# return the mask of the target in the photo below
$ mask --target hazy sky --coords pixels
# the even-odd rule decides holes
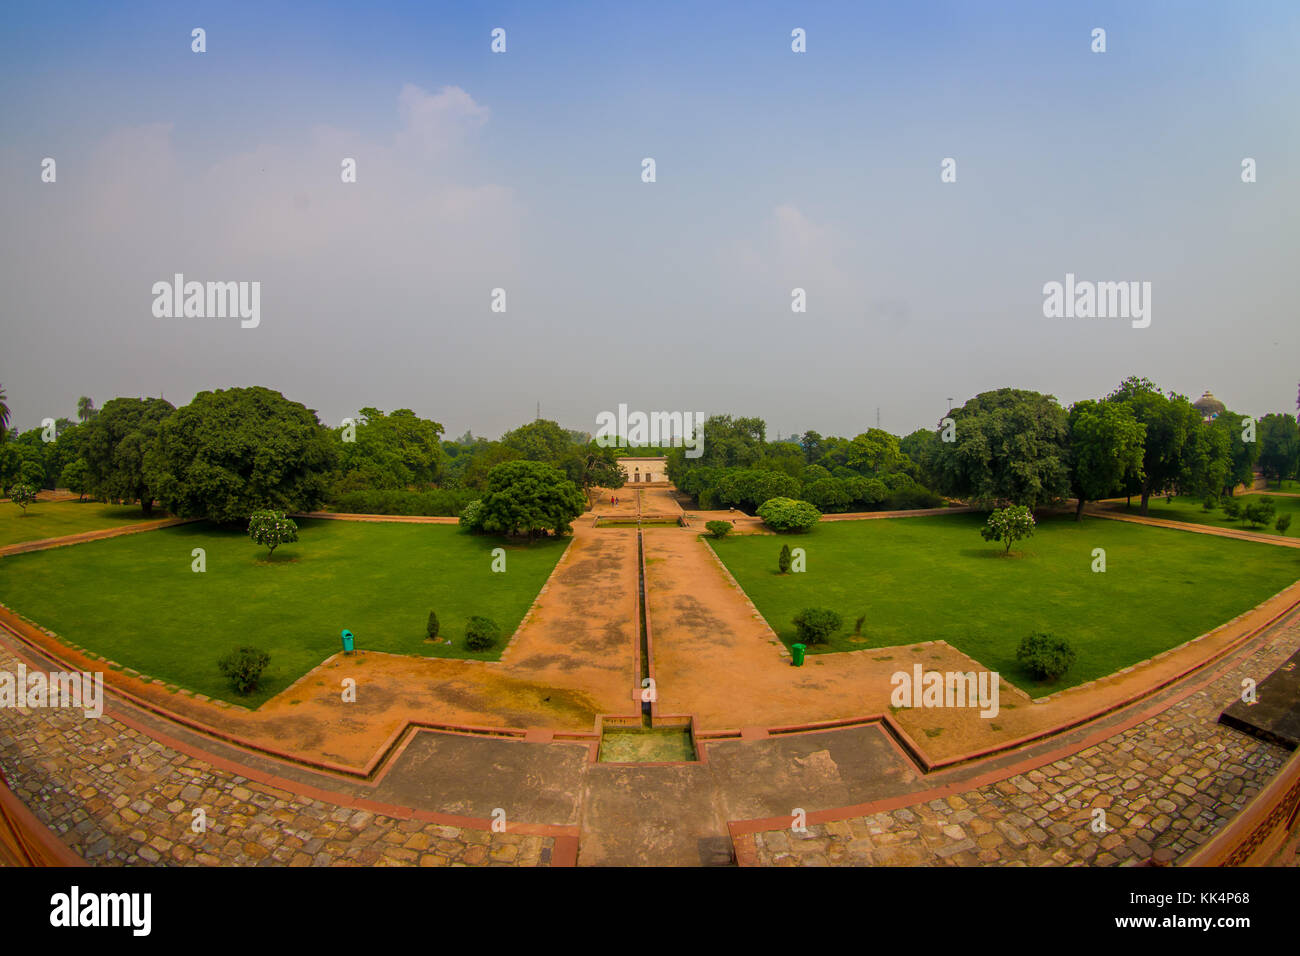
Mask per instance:
[[[1300,3],[1180,3],[992,3],[188,4],[24,4],[7,9],[0,45],[0,375],[19,428],[74,412],[77,396],[162,395],[181,406],[202,388],[265,384],[337,421],[362,406],[409,407],[460,432],[495,436],[535,414],[592,432],[599,411],[629,408],[761,415],[772,433],[809,429],[851,436],[875,424],[906,434],[982,390],[1010,385],[1054,393],[1063,403],[1103,395],[1131,373],[1195,397],[1208,387],[1238,412],[1294,411],[1300,366]],[[151,287],[179,272],[188,280],[261,282],[261,325],[245,330],[235,318],[155,318]],[[1150,281],[1152,321],[1044,318],[1043,285],[1069,274],[1095,281]],[[343,158],[357,159],[357,183],[340,182]],[[791,313],[792,288],[806,289],[808,312]],[[191,53],[192,28],[206,29],[207,53]],[[1241,182],[1242,158],[1256,159],[1258,182]],[[957,182],[939,181],[943,158],[957,160]],[[807,30],[807,53],[791,52],[793,28]],[[1106,29],[1106,53],[1091,53],[1093,27]],[[506,53],[490,52],[494,27],[506,29]],[[43,158],[57,160],[57,182],[41,182]],[[642,183],[642,158],[655,158],[657,182]],[[496,287],[506,289],[507,312],[489,310]]]

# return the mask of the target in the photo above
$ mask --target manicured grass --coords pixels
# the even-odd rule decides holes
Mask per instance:
[[[1300,578],[1300,550],[1097,518],[1048,517],[1040,521],[1035,535],[1004,557],[1001,545],[983,542],[979,534],[983,515],[956,515],[821,523],[807,535],[739,536],[709,542],[779,636],[788,644],[797,640],[792,618],[806,606],[834,608],[844,618],[843,632],[810,653],[856,650],[942,639],[1036,696],[1047,689],[1021,670],[1014,657],[1021,638],[1036,630],[1067,638],[1078,652],[1077,663],[1053,688],[1062,688],[1102,677],[1211,630]],[[776,567],[781,544],[806,549],[807,571],[781,576]],[[1107,572],[1093,573],[1093,548],[1105,548]],[[855,642],[851,635],[856,618],[865,613],[864,642]]]
[[[1288,537],[1300,536],[1300,499],[1274,495],[1270,496],[1277,508],[1272,522],[1266,526],[1253,526],[1243,520],[1234,521],[1228,518],[1220,507],[1208,512],[1203,509],[1201,499],[1186,497],[1175,497],[1171,505],[1166,499],[1150,499],[1148,511],[1148,517],[1187,522],[1221,528],[1226,528],[1279,535],[1274,525],[1278,516],[1289,513],[1293,515],[1291,527],[1285,532]],[[1235,499],[1242,507],[1264,496],[1259,494],[1237,495]],[[1135,502],[1131,507],[1118,509],[1120,513],[1141,515],[1140,506]]]
[[[0,546],[122,526],[141,521],[152,521],[168,518],[167,513],[156,510],[151,516],[145,516],[138,505],[108,505],[101,502],[83,501],[36,502],[27,507],[25,515],[18,505],[6,500],[0,503]]]
[[[564,549],[568,539],[517,543],[464,533],[457,526],[301,520],[299,543],[277,547],[273,561],[243,533],[198,523],[0,559],[0,601],[65,638],[129,667],[204,694],[255,707],[341,648],[340,633],[345,627],[355,634],[357,648],[432,657],[497,659]],[[221,655],[242,643],[264,649],[271,659],[259,692],[238,698],[215,666]],[[488,652],[469,652],[464,645],[464,626],[471,615],[490,616],[501,628],[502,640]],[[424,641],[429,610],[438,613],[443,643]],[[506,573],[492,573],[492,548],[506,549]],[[191,571],[193,548],[206,550],[206,572]]]

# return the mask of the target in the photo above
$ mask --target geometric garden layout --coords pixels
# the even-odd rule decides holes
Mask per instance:
[[[346,10],[324,3],[299,25],[279,12],[212,13],[208,24],[88,10],[63,49],[38,14],[23,12],[0,47],[15,138],[0,149],[0,207],[16,233],[0,268],[8,302],[0,344],[0,865],[119,867],[1288,867],[1300,865],[1300,523],[1300,428],[1291,404],[1296,334],[1294,123],[1294,9],[1263,4],[1250,24],[1148,23],[1129,11],[946,11],[946,27],[919,11],[716,9],[514,9],[504,26],[468,10]],[[92,898],[52,903],[51,926],[77,926]]]

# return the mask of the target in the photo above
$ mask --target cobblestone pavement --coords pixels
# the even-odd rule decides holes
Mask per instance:
[[[1171,863],[1209,838],[1252,798],[1291,755],[1284,749],[1216,723],[1220,711],[1239,694],[1243,676],[1261,681],[1300,645],[1300,618],[1277,628],[1220,678],[1159,714],[1100,743],[1054,763],[958,795],[852,819],[808,826],[803,834],[784,829],[755,834],[756,859],[762,865],[1127,865],[1147,861]],[[1092,832],[1096,810],[1102,810],[1109,832]]]
[[[91,720],[75,709],[0,709],[0,766],[17,796],[78,854],[95,865],[512,865],[533,866],[549,864],[554,842],[551,837],[474,830],[382,815],[292,794],[233,774],[168,747],[106,715]],[[19,659],[0,647],[0,670],[15,672]],[[207,831],[194,833],[195,811],[203,810]]]

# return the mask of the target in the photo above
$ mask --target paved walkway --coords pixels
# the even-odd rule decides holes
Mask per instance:
[[[202,519],[185,519],[171,517],[154,521],[142,521],[127,525],[49,538],[20,542],[0,547],[0,557],[43,550],[149,531],[188,523]]]
[[[1090,516],[1216,536],[1269,544],[1284,547],[1300,548],[1300,538],[1262,532],[1215,527],[1192,522],[1163,519],[1137,514],[1117,513],[1111,508],[1106,507],[1086,506],[1084,513]]]
[[[787,828],[754,834],[755,862],[765,865],[960,865],[993,864],[1064,865],[1073,864],[1112,865],[1147,861],[1172,862],[1196,847],[1232,818],[1290,756],[1288,751],[1217,723],[1218,715],[1240,692],[1242,677],[1259,678],[1284,662],[1300,645],[1299,617],[1276,629],[1209,684],[1155,716],[1068,757],[962,793],[809,826],[802,834]],[[1105,824],[1108,832],[1093,832],[1094,820]]]
[[[392,815],[295,795],[179,752],[108,715],[89,720],[78,709],[0,710],[0,764],[13,790],[39,819],[89,863],[104,865],[178,864],[215,865],[537,865],[549,862],[554,838],[493,832],[426,822],[396,808]],[[19,659],[0,646],[0,670],[15,672]],[[194,833],[195,810],[204,811],[207,830]]]

